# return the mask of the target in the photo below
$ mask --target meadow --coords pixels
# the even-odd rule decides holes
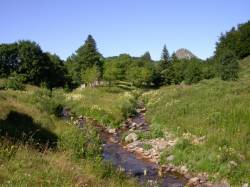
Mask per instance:
[[[147,109],[146,118],[151,122],[151,129],[157,130],[167,134],[171,133],[178,138],[178,144],[171,150],[166,151],[161,157],[163,163],[169,162],[165,158],[170,155],[174,155],[173,163],[176,165],[186,165],[192,172],[207,172],[210,176],[210,180],[215,181],[222,180],[226,180],[233,185],[238,185],[250,180],[250,114],[250,58],[248,57],[240,62],[240,77],[238,81],[232,81],[226,82],[218,79],[204,80],[197,84],[191,85],[178,85],[163,87],[158,90],[149,91],[143,94],[143,98],[146,103]],[[193,137],[200,138],[201,142],[193,142]]]
[[[128,179],[123,173],[119,172],[108,163],[104,162],[101,157],[102,150],[100,138],[97,132],[91,125],[87,125],[82,131],[72,124],[68,124],[58,117],[58,111],[64,102],[65,94],[62,90],[58,90],[54,93],[44,88],[40,88],[26,85],[23,91],[5,90],[0,90],[0,132],[1,136],[0,143],[0,186],[81,186],[138,186],[132,179]]]

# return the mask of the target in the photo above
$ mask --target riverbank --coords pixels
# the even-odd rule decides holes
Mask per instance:
[[[76,126],[67,124],[57,116],[61,101],[63,101],[63,95],[52,96],[50,91],[41,88],[26,86],[25,91],[4,90],[0,90],[0,182],[0,186],[63,186],[94,186],[107,187],[126,186],[130,187],[139,185],[134,180],[129,178],[121,172],[117,172],[110,164],[103,162],[102,155],[102,145],[94,129],[90,128],[84,129],[84,132],[80,130]]]

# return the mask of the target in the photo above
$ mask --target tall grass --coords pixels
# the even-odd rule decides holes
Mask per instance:
[[[81,131],[75,126],[66,123],[57,117],[58,111],[58,106],[66,104],[65,93],[61,90],[56,90],[51,92],[43,88],[39,88],[30,86],[26,86],[25,90],[21,91],[7,90],[0,90],[0,133],[0,163],[0,186],[137,186],[133,180],[128,180],[123,173],[119,173],[112,167],[101,159],[101,142],[97,132],[92,127],[88,125]],[[56,146],[49,147],[47,143],[49,139],[56,137]],[[39,149],[36,148],[39,143]]]
[[[148,110],[146,114],[147,119],[151,122],[153,129],[157,128],[163,131],[167,131],[175,134],[180,139],[179,144],[169,154],[174,154],[175,158],[174,163],[179,165],[182,164],[188,165],[194,171],[204,171],[209,172],[212,179],[219,179],[228,178],[232,184],[241,184],[250,180],[250,117],[250,78],[249,69],[250,59],[248,58],[241,62],[241,68],[240,79],[235,82],[225,82],[217,79],[200,81],[200,83],[190,86],[174,86],[164,87],[158,90],[148,92],[144,94],[144,99],[147,103]],[[205,136],[205,142],[200,145],[194,145],[191,143],[185,143],[183,133],[190,133],[198,137]],[[236,162],[237,166],[231,165],[232,161]]]
[[[137,91],[130,92],[118,87],[112,87],[106,86],[108,87],[86,88],[82,90],[78,89],[66,95],[66,105],[70,107],[74,113],[79,115],[83,115],[94,118],[104,125],[115,127],[118,127],[122,121],[135,112],[136,104],[137,104],[136,99],[138,95]]]

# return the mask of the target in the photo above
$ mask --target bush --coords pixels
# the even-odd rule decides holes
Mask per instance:
[[[222,55],[220,59],[220,64],[221,64],[220,68],[221,78],[223,80],[237,80],[238,78],[239,64],[237,59],[235,55],[232,51],[226,50]]]
[[[0,84],[0,89],[7,89],[20,90],[24,90],[24,88],[25,88],[23,84],[24,78],[20,75],[14,74],[6,80],[2,82],[4,83]]]
[[[96,130],[92,127],[88,125],[85,125],[83,129],[81,130],[74,126],[73,126],[67,129],[69,130],[63,132],[60,138],[60,149],[65,150],[72,150],[74,154],[73,157],[78,158],[82,158],[93,159],[97,157],[101,156],[102,150],[101,144],[102,146],[101,140]]]
[[[32,97],[32,103],[33,103],[38,106],[38,107],[41,111],[45,111],[49,113],[49,114],[53,114],[56,116],[60,117],[64,106],[63,104],[64,100],[64,95],[60,90],[58,91],[52,91],[45,88],[41,88],[35,92],[34,93]]]
[[[188,64],[187,68],[184,74],[186,75],[184,75],[185,81],[185,83],[190,84],[199,82],[202,78],[201,65],[199,62],[190,62],[192,63]]]
[[[121,107],[121,109],[124,119],[125,119],[130,116],[134,115],[136,112],[135,107],[136,109],[136,101],[134,99],[130,99],[129,101],[123,103]]]

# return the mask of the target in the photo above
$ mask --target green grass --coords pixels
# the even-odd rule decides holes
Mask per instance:
[[[151,128],[173,133],[179,138],[179,142],[171,152],[175,156],[174,163],[178,165],[185,164],[193,171],[197,172],[204,171],[210,173],[211,179],[218,180],[225,178],[229,180],[233,185],[238,185],[250,180],[250,101],[250,57],[249,57],[240,62],[241,66],[240,79],[235,82],[225,82],[218,79],[208,80],[204,80],[197,84],[190,86],[174,86],[162,87],[161,89],[147,92],[142,96],[147,104],[147,110],[146,117],[151,123]],[[192,144],[190,139],[188,143],[183,136],[184,133],[190,133],[198,137],[205,136],[205,140],[203,144],[197,145]],[[237,167],[230,165],[230,161],[236,161]]]
[[[113,167],[101,160],[101,142],[97,132],[94,128],[88,125],[81,131],[75,126],[68,124],[56,117],[57,107],[65,102],[65,93],[61,90],[55,90],[52,93],[45,89],[30,86],[26,86],[25,91],[4,90],[0,90],[0,186],[94,186],[137,186],[133,180],[128,180],[124,174],[117,172]]]
[[[70,107],[72,111],[79,115],[83,115],[94,118],[103,124],[109,126],[118,127],[122,121],[135,112],[136,102],[136,98],[138,94],[137,91],[128,91],[118,87],[110,87],[86,88],[82,90],[78,89],[66,95],[66,105]]]

